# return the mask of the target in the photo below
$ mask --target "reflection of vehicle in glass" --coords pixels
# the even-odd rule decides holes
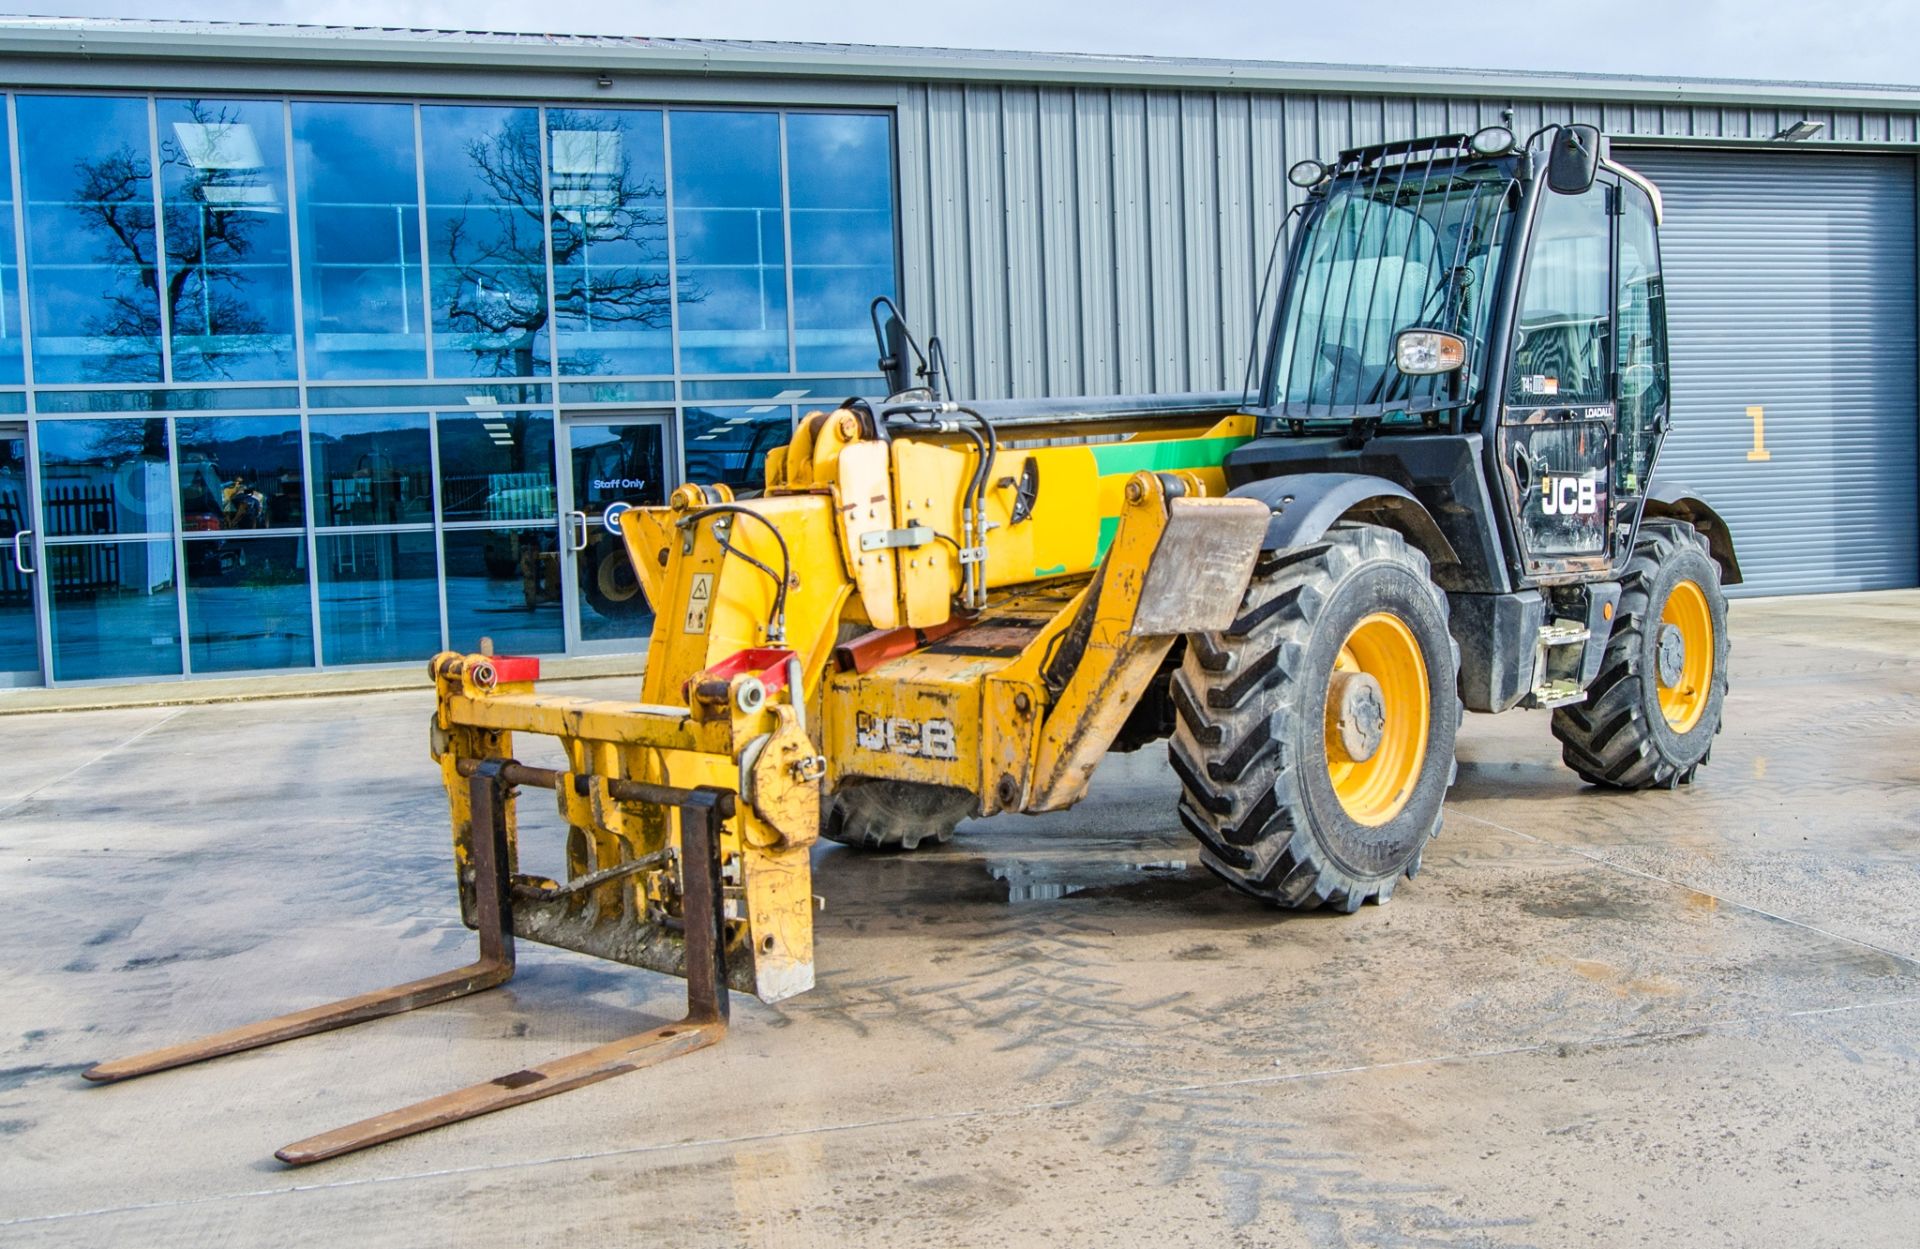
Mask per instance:
[[[554,514],[553,482],[547,472],[521,472],[449,475],[444,478],[443,506],[448,518],[481,519],[496,521],[541,520]]]
[[[582,591],[589,605],[600,614],[611,619],[631,619],[651,614],[651,608],[644,596],[623,542],[607,531],[589,532],[581,563]]]
[[[289,473],[282,472],[280,481],[267,483],[264,489],[253,474],[243,468],[229,474],[223,473],[217,462],[209,458],[183,459],[181,470],[182,529],[191,532],[263,529],[298,524],[297,515],[275,516],[274,499],[291,499],[299,495],[299,482]]]
[[[576,503],[583,515],[597,518],[619,504],[660,503],[664,473],[660,427],[650,424],[615,426],[616,439],[578,450],[575,456]],[[623,542],[596,519],[584,521],[586,529],[579,552],[577,568],[586,605],[608,620],[629,621],[652,614]]]
[[[326,516],[333,524],[365,524],[402,520],[407,482],[391,457],[383,451],[376,450],[360,454],[350,475],[333,477],[325,481],[328,493]]]
[[[559,552],[551,533],[544,529],[509,531],[488,531],[482,553],[488,575],[495,580],[519,579],[527,608],[532,608],[543,602],[560,601]]]
[[[224,532],[266,529],[274,526],[268,496],[243,470],[227,478],[213,460],[206,459],[182,466],[182,529],[186,532]],[[199,541],[186,544],[186,561],[190,574],[198,578],[216,577],[246,563],[245,544],[219,541]]]

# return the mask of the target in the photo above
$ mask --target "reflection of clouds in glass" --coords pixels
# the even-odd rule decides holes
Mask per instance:
[[[785,244],[781,210],[781,171],[778,115],[766,112],[675,111],[671,115],[677,259],[680,277],[681,369],[692,373],[777,371],[787,367]]]
[[[862,369],[872,364],[866,310],[874,296],[894,294],[891,128],[887,117],[877,115],[794,113],[788,117],[788,142],[797,364],[802,369]]]
[[[176,380],[242,380],[291,378],[293,373],[290,234],[284,211],[283,108],[277,101],[160,100],[157,105],[161,128],[161,162],[165,190],[163,220],[169,269],[168,304]]]
[[[29,297],[35,311],[34,358],[37,381],[160,381],[160,293],[145,99],[23,96],[16,101],[22,129],[22,173],[26,197]]]
[[[436,337],[436,372],[505,377],[533,376],[547,372],[545,337],[548,318],[539,136],[535,109],[429,105],[421,109],[429,235],[434,276],[433,318]]]
[[[550,110],[548,149],[555,304],[561,372],[572,376],[602,373],[664,373],[672,370],[667,262],[663,115],[657,110],[575,110]],[[698,302],[700,290],[683,282],[683,302]]]
[[[670,117],[676,158],[673,165],[675,200],[677,207],[779,207],[781,200],[779,173],[779,120],[772,112],[715,112],[675,110]]]
[[[810,154],[833,160],[842,153],[855,150],[868,150],[873,146],[876,130],[872,123],[883,119],[863,116],[826,114],[822,115],[797,115],[791,119],[792,136],[803,138],[813,150]],[[877,129],[884,136],[884,124]]]
[[[683,324],[698,328],[758,328],[763,303],[754,273],[739,274],[715,275],[704,300],[693,308],[683,309]]]
[[[319,378],[425,375],[425,326],[420,300],[421,259],[412,107],[401,103],[293,103],[296,193],[302,204],[302,288],[306,318],[308,375]]]
[[[555,211],[569,221],[598,229],[614,224],[621,198],[617,185],[626,169],[618,130],[556,130],[551,133],[553,184],[550,193]]]

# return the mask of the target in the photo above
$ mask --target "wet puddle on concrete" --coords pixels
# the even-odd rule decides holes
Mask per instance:
[[[1128,859],[1063,856],[1059,857],[988,859],[984,865],[988,874],[1004,886],[1006,903],[1013,904],[1055,900],[1075,895],[1092,894],[1182,880],[1188,873],[1189,861],[1179,858]]]

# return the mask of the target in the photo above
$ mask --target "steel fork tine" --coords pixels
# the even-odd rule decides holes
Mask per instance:
[[[461,968],[231,1029],[186,1043],[95,1065],[81,1074],[91,1082],[110,1083],[401,1013],[499,986],[511,978],[515,970],[509,893],[506,880],[506,838],[500,761],[490,761],[471,779],[471,812],[476,835],[484,827],[490,834],[471,837],[475,892],[475,919],[481,950],[480,960]]]
[[[278,1159],[291,1165],[304,1165],[566,1091],[652,1065],[717,1043],[727,1034],[729,1009],[724,953],[725,923],[721,889],[721,868],[710,801],[682,807],[681,849],[688,1014],[679,1022],[448,1093],[295,1142],[275,1152]]]

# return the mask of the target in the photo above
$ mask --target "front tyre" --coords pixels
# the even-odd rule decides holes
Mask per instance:
[[[1704,537],[1690,525],[1672,520],[1645,520],[1623,579],[1621,597],[1600,672],[1581,703],[1555,710],[1551,729],[1562,744],[1564,761],[1588,783],[1621,789],[1671,788],[1691,782],[1720,728],[1728,683],[1729,633],[1718,569]]]
[[[1400,877],[1416,873],[1425,844],[1438,832],[1445,794],[1455,774],[1454,745],[1460,718],[1456,649],[1448,630],[1446,597],[1431,581],[1427,559],[1393,530],[1342,523],[1313,545],[1261,556],[1235,622],[1225,632],[1192,636],[1173,688],[1177,719],[1169,755],[1184,787],[1178,813],[1201,843],[1204,864],[1241,891],[1287,908],[1356,910],[1368,900],[1386,901]]]

